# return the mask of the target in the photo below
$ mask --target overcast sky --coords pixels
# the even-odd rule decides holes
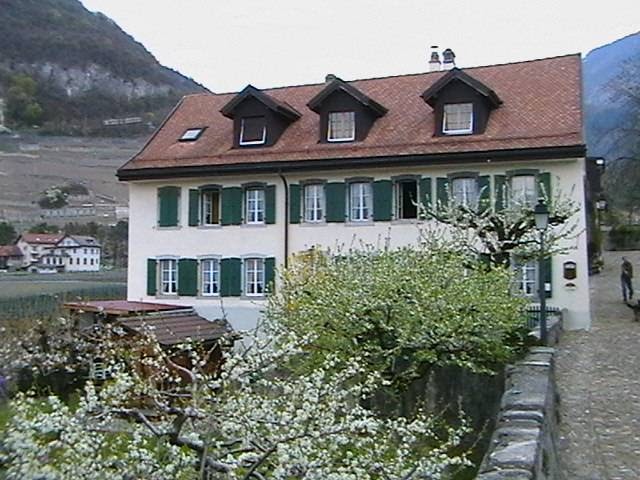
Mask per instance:
[[[376,0],[226,0],[81,0],[89,10],[103,12],[144,45],[163,64],[193,78],[215,92],[236,91],[250,83],[260,88],[275,86],[322,82],[326,73],[333,73],[346,80],[426,71],[429,45],[454,49],[458,66],[464,67],[516,61],[580,52],[584,55],[594,48],[640,30],[640,0],[609,0],[605,2],[585,0]]]

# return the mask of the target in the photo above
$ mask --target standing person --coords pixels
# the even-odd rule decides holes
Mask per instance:
[[[623,301],[626,303],[629,298],[630,300],[633,296],[632,277],[633,279],[633,267],[626,257],[622,257],[621,274],[621,285],[622,289]]]

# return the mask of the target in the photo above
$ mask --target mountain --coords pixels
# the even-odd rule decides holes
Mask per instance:
[[[624,128],[639,125],[638,112],[640,108],[640,31],[593,50],[587,54],[583,63],[585,120],[587,143],[590,156],[604,156],[611,159],[630,154],[629,135],[624,135]],[[625,88],[634,91],[638,95],[639,103],[634,103],[622,92]]]
[[[41,124],[44,130],[60,133],[99,133],[107,135],[117,130],[117,121],[114,129],[104,125],[104,120],[139,116],[139,120],[129,120],[127,130],[134,131],[137,124],[145,131],[147,124],[158,123],[183,94],[206,91],[203,86],[173,70],[162,66],[145,47],[117,26],[115,22],[100,13],[88,11],[78,0],[0,0],[0,96],[5,98],[6,122],[15,125]]]

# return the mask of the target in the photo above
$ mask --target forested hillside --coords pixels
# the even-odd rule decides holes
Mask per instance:
[[[183,94],[206,90],[201,85],[175,71],[162,66],[145,48],[103,14],[88,11],[78,0],[0,0],[0,97],[5,99],[6,122],[13,127],[40,125],[44,131],[73,134],[85,134],[142,133],[149,128],[148,124],[156,124]],[[129,124],[125,129],[102,124],[107,118],[140,117],[142,122]]]

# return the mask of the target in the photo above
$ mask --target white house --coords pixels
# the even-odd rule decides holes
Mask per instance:
[[[35,268],[41,262],[41,257],[57,244],[64,236],[63,234],[24,233],[18,238],[16,244],[23,254],[22,263],[22,268]]]
[[[99,271],[101,263],[101,246],[94,237],[74,235],[64,235],[43,259],[43,263],[47,266],[50,264],[58,264],[63,266],[63,270],[69,272],[76,272]]]
[[[580,205],[584,198],[585,148],[582,130],[581,61],[579,54],[524,62],[345,82],[329,75],[325,83],[260,90],[250,86],[237,94],[200,94],[185,97],[150,139],[143,149],[117,172],[120,179],[129,183],[130,205],[128,300],[193,305],[201,315],[211,319],[222,316],[221,301],[234,328],[251,327],[264,304],[264,290],[274,276],[274,267],[285,264],[291,254],[314,246],[331,247],[381,243],[387,236],[392,245],[416,244],[422,223],[414,204],[416,199],[429,203],[439,201],[477,202],[479,196],[493,208],[501,208],[504,188],[534,202],[541,190],[569,192]],[[580,235],[575,249],[551,259],[545,280],[547,303],[564,309],[566,328],[589,328],[590,316],[586,234]],[[534,263],[521,268],[520,290],[535,301],[537,267]],[[585,211],[578,212],[573,219],[581,230],[585,227]]]

